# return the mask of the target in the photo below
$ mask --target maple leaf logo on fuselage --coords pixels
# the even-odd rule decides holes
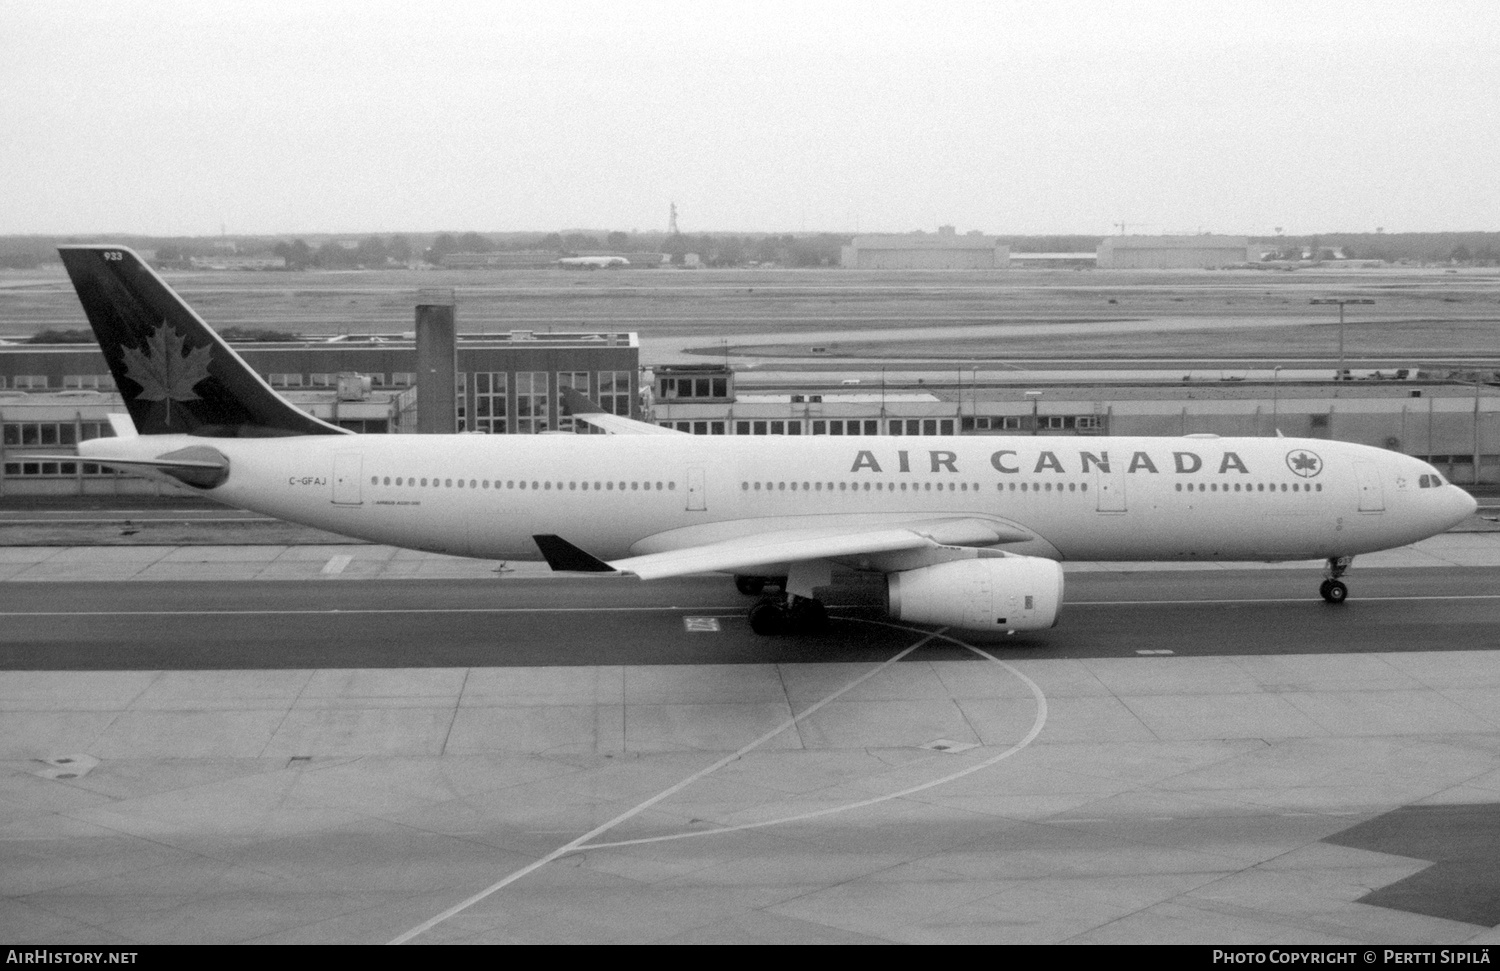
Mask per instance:
[[[164,320],[162,324],[147,338],[143,349],[122,347],[127,378],[141,386],[138,397],[148,401],[164,401],[166,405],[166,424],[171,425],[171,402],[201,400],[193,388],[209,376],[210,347],[203,347],[184,351],[185,338]]]
[[[1293,473],[1303,478],[1309,478],[1318,475],[1322,468],[1322,460],[1317,454],[1308,450],[1295,450],[1288,453],[1286,460],[1289,468]]]

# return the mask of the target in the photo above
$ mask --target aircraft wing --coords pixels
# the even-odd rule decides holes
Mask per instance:
[[[611,434],[682,435],[687,433],[609,413],[575,389],[563,389],[562,396],[565,411],[575,419],[597,427]]]
[[[934,550],[945,547],[980,547],[1032,539],[1031,534],[1009,529],[1002,524],[976,519],[953,518],[870,525],[863,528],[834,527],[781,529],[752,533],[604,562],[553,535],[534,537],[548,562],[556,570],[624,573],[648,580],[706,572],[752,572],[756,569],[812,560],[832,560],[909,550]]]

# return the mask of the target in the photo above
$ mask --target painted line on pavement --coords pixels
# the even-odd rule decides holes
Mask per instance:
[[[899,661],[941,634],[928,632],[919,640],[794,716],[742,747],[595,828],[545,855],[531,864],[512,873],[481,891],[391,940],[390,944],[402,944],[460,913],[543,866],[573,851],[588,841],[627,821],[712,773],[742,757]]]
[[[642,845],[753,829],[798,822],[867,807],[915,794],[956,780],[990,767],[1016,754],[1031,744],[1045,726],[1048,714],[1046,697],[1038,685],[1016,668],[981,649],[939,632],[933,636],[964,648],[999,665],[1024,683],[1032,693],[1036,706],[1036,715],[1031,728],[1022,739],[1000,753],[942,777],[894,792],[854,802],[774,819],[667,835],[606,843],[588,843],[578,846],[571,852],[580,853],[590,850]],[[880,626],[897,626],[884,623]]]

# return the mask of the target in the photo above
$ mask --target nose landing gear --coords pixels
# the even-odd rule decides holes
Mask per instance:
[[[1352,563],[1353,557],[1330,557],[1325,572],[1325,579],[1320,586],[1319,591],[1323,599],[1330,604],[1342,604],[1348,597],[1348,587],[1339,579]]]

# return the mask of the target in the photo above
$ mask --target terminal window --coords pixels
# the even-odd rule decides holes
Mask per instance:
[[[475,430],[495,434],[503,434],[509,432],[507,403],[508,377],[507,372],[477,372],[472,375],[475,391]]]
[[[601,371],[597,373],[598,386],[596,402],[605,412],[620,416],[630,416],[630,379],[631,375],[629,371]]]
[[[558,402],[558,414],[557,425],[560,430],[575,430],[575,421],[571,416],[564,414],[562,403],[562,395],[565,390],[571,389],[577,391],[586,397],[590,397],[590,384],[588,372],[565,372],[561,371],[556,374]]]
[[[728,397],[727,378],[723,377],[661,377],[659,381],[659,396],[664,399],[724,399]]]
[[[63,385],[64,389],[83,389],[114,390],[116,386],[112,376],[108,374],[92,374],[90,375],[65,375]]]
[[[522,434],[534,434],[548,430],[548,398],[549,372],[517,372],[516,377],[516,401],[517,405],[516,432]]]

